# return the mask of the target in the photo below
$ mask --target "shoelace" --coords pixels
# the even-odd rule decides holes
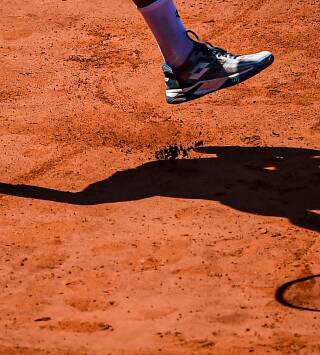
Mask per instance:
[[[187,30],[186,32],[186,36],[192,41],[198,44],[204,45],[207,49],[209,51],[214,54],[217,58],[221,57],[228,58],[237,58],[237,55],[235,55],[225,50],[225,49],[213,46],[210,42],[206,41],[202,41],[199,37],[195,32],[191,30]]]

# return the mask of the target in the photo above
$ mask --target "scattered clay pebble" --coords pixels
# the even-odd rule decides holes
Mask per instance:
[[[155,158],[158,160],[175,160],[180,157],[185,158],[189,157],[189,152],[199,147],[203,146],[204,142],[203,141],[200,141],[196,142],[192,145],[188,147],[183,147],[182,145],[178,145],[176,144],[170,145],[161,149],[155,153]]]
[[[113,329],[112,325],[104,323],[100,323],[99,325],[101,329],[101,330],[105,330],[114,331],[114,327]]]
[[[33,321],[37,322],[48,321],[52,319],[49,317],[43,317],[41,318],[36,319]]]

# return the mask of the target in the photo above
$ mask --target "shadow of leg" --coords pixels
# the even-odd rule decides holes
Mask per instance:
[[[318,232],[320,231],[320,215],[316,213],[309,211],[302,211],[304,212],[294,214],[290,216],[289,217],[291,222],[296,226],[311,230]]]

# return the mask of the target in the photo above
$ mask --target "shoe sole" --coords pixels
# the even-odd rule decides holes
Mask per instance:
[[[178,104],[183,103],[194,100],[211,93],[220,90],[239,84],[245,81],[259,73],[263,70],[270,66],[274,61],[274,56],[272,55],[258,63],[252,68],[239,73],[233,74],[227,77],[215,79],[209,81],[205,81],[194,84],[193,86],[182,89],[176,89],[166,90],[166,97],[167,103],[172,104]]]

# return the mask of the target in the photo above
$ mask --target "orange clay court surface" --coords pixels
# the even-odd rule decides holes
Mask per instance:
[[[0,354],[133,354],[138,355],[161,354],[320,354],[320,312],[320,220],[320,116],[319,26],[320,8],[318,0],[237,0],[177,1],[177,5],[187,26],[216,45],[241,54],[270,49],[276,56],[275,63],[259,75],[240,85],[184,105],[169,106],[165,103],[161,59],[156,45],[142,18],[130,0],[18,0],[8,1],[0,0],[0,144],[1,148],[0,179]],[[202,140],[203,145],[174,161],[156,160],[155,152],[174,144],[189,147]],[[287,282],[311,276],[308,280],[285,286]]]

